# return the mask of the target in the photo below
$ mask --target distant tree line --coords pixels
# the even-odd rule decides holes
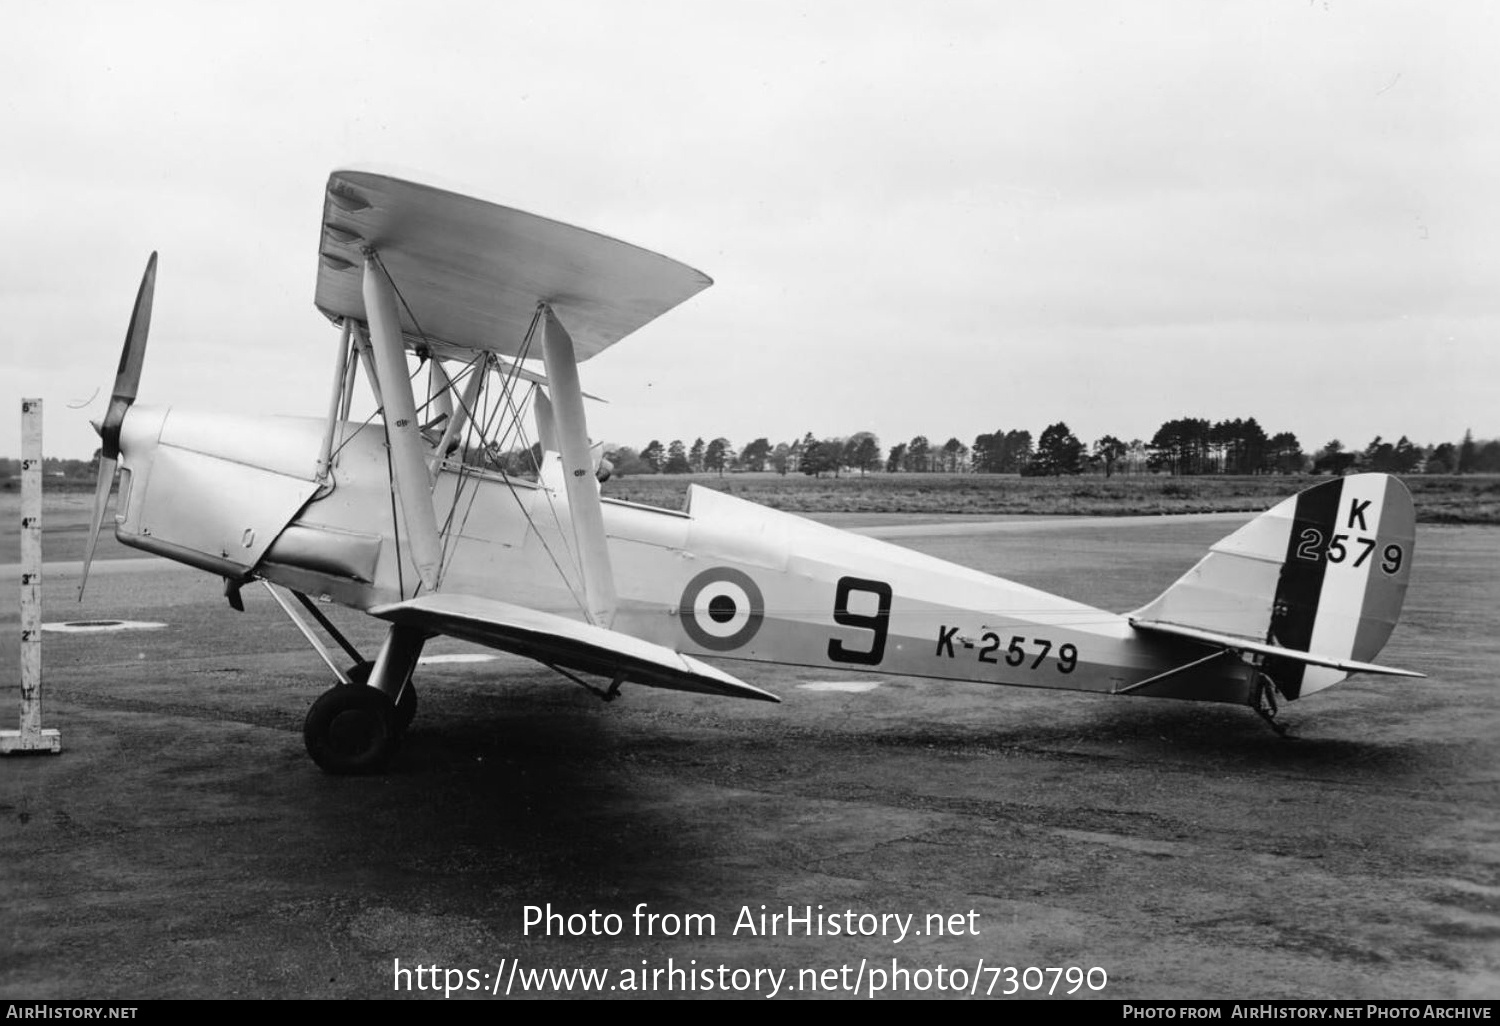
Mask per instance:
[[[1337,438],[1308,454],[1292,432],[1267,433],[1254,418],[1213,421],[1183,417],[1163,423],[1150,440],[1124,440],[1108,434],[1086,445],[1062,421],[1048,426],[1035,440],[1027,429],[1002,430],[981,434],[967,445],[954,436],[939,445],[922,434],[884,449],[873,432],[861,431],[847,437],[816,438],[810,431],[800,439],[775,443],[761,436],[737,450],[728,438],[662,441],[655,439],[639,450],[626,446],[613,447],[605,453],[617,474],[660,474],[762,472],[816,476],[873,473],[986,473],[1055,476],[1089,473],[1104,474],[1236,475],[1321,473],[1342,474],[1364,469],[1402,474],[1500,473],[1500,440],[1477,442],[1470,431],[1458,444],[1416,445],[1404,436],[1392,444],[1378,436],[1362,450],[1348,450]]]
[[[1253,418],[1210,422],[1204,419],[1182,418],[1163,423],[1150,440],[1123,440],[1108,434],[1085,446],[1062,421],[1048,426],[1035,441],[1027,430],[998,430],[978,435],[969,446],[953,436],[939,446],[922,434],[884,450],[874,432],[861,431],[847,437],[816,438],[811,432],[794,441],[773,443],[761,436],[737,450],[727,438],[661,441],[654,439],[640,449],[617,445],[603,452],[614,472],[621,475],[756,472],[837,477],[847,473],[976,473],[1039,476],[1166,473],[1171,475],[1344,474],[1359,471],[1417,474],[1500,473],[1500,440],[1476,440],[1468,430],[1460,442],[1417,445],[1403,435],[1393,443],[1378,435],[1362,449],[1349,449],[1336,438],[1309,454],[1290,431],[1268,435]],[[513,473],[534,473],[541,456],[536,443],[524,451],[470,453],[465,458]],[[97,472],[98,451],[90,460],[43,458],[44,479],[92,482]],[[19,458],[0,458],[0,489],[17,488],[21,470]]]
[[[93,485],[97,472],[97,452],[93,459],[85,460],[44,457],[42,463],[44,486],[61,481],[72,483],[85,482]],[[18,488],[21,475],[21,460],[17,458],[0,458],[0,489],[11,490]]]
[[[623,475],[754,472],[836,477],[856,473],[979,473],[1036,476],[1140,474],[1344,474],[1359,471],[1417,474],[1500,473],[1500,440],[1476,440],[1469,430],[1461,441],[1419,446],[1403,436],[1391,443],[1379,435],[1362,449],[1348,449],[1338,438],[1307,454],[1292,432],[1269,434],[1252,418],[1210,422],[1204,419],[1182,418],[1163,423],[1149,441],[1105,435],[1086,446],[1062,421],[1048,426],[1034,442],[1030,431],[1018,429],[979,434],[968,446],[955,437],[936,445],[922,434],[884,449],[875,434],[864,430],[847,437],[816,438],[810,431],[800,439],[775,443],[761,436],[737,450],[728,438],[661,441],[654,439],[640,449],[617,445],[604,453],[615,473]],[[541,456],[538,444],[527,450],[470,454],[469,458],[514,473],[533,473]],[[44,458],[44,478],[92,482],[96,473],[98,453],[90,460]],[[14,489],[20,477],[20,459],[0,458],[0,487]]]

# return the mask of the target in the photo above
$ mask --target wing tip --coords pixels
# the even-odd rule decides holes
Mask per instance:
[[[729,697],[737,697],[780,704],[782,700],[777,695],[747,683],[730,674],[689,655],[678,653],[686,668],[701,681],[712,682],[718,686],[723,694]]]

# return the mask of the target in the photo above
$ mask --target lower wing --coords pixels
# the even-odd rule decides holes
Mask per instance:
[[[372,608],[369,614],[395,624],[440,633],[537,660],[549,666],[572,669],[661,688],[776,702],[780,699],[700,661],[668,648],[618,632],[513,604],[463,594],[437,593]]]

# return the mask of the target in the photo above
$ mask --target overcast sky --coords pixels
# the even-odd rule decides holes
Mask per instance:
[[[1424,443],[1500,435],[1500,19],[1493,4],[1315,0],[1070,2],[544,3],[16,3],[7,4],[0,50],[0,303],[0,455],[19,455],[19,398],[43,396],[49,454],[86,458],[98,443],[86,422],[103,414],[140,273],[153,248],[162,262],[140,401],[321,415],[338,334],[312,306],[323,186],[334,167],[379,163],[650,248],[704,270],[716,285],[581,367],[585,388],[611,401],[589,406],[593,437],[630,445],[722,435],[736,443],[874,431],[887,446],[923,433],[935,441],[1065,421],[1082,440],[1149,438],[1165,419],[1257,417],[1267,432],[1293,430],[1309,452],[1335,436],[1354,449],[1381,435]]]

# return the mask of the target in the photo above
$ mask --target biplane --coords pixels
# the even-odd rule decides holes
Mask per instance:
[[[336,682],[311,705],[303,730],[310,757],[329,773],[375,772],[386,766],[416,712],[413,673],[426,640],[443,634],[534,659],[610,700],[627,683],[772,702],[775,696],[734,676],[760,663],[1246,705],[1272,720],[1279,700],[1299,699],[1357,673],[1422,676],[1372,663],[1397,623],[1411,569],[1415,520],[1411,498],[1397,478],[1372,473],[1328,480],[1284,501],[1232,533],[1152,603],[1121,615],[693,485],[681,512],[610,499],[588,430],[578,366],[712,284],[687,265],[593,232],[416,182],[362,170],[338,170],[328,179],[319,234],[315,304],[339,335],[323,417],[253,417],[136,404],[152,308],[157,255],[147,262],[100,435],[103,443],[84,582],[118,466],[115,532],[119,542],[223,577],[229,605],[242,609],[241,588],[261,581],[327,664]],[[378,652],[366,659],[320,608],[327,602],[353,608],[388,624]],[[535,474],[509,474],[493,457],[531,424],[543,455]],[[354,397],[363,380],[376,410],[360,419]],[[336,659],[314,624],[348,656]]]

